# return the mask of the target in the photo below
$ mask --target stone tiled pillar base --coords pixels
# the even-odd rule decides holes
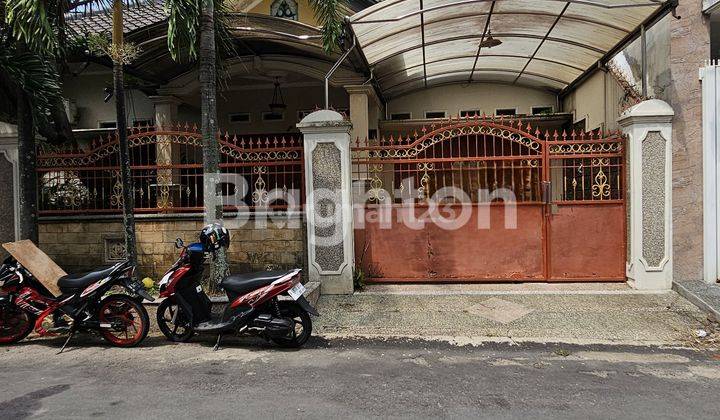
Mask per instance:
[[[352,125],[336,112],[328,110],[319,110],[305,117],[298,125],[304,136],[305,178],[307,195],[305,210],[307,221],[308,259],[309,280],[321,282],[321,294],[353,294],[353,277],[354,259],[351,180],[350,132]]]
[[[627,203],[629,216],[627,277],[631,285],[637,289],[658,290],[669,290],[672,285],[673,261],[672,252],[672,120],[674,113],[670,105],[660,100],[647,100],[632,107],[622,114],[618,122],[627,136],[627,152],[629,157],[628,174],[628,190]]]

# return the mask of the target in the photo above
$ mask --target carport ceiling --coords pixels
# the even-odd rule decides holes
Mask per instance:
[[[665,6],[666,1],[654,0],[385,0],[350,17],[351,26],[382,90],[388,98],[420,89],[449,83],[494,82],[514,84],[558,91],[566,87],[631,34],[642,24]],[[488,49],[490,37],[502,42]]]

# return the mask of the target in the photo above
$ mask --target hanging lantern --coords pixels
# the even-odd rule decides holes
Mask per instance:
[[[279,77],[275,77],[273,97],[271,102],[269,105],[270,111],[274,114],[282,114],[287,107],[284,100],[280,86]]]
[[[480,43],[479,47],[482,48],[490,48],[501,45],[502,41],[493,37],[490,31],[488,31],[488,36]]]

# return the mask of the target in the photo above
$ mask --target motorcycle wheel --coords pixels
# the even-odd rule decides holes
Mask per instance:
[[[160,303],[157,309],[157,320],[158,326],[167,339],[174,342],[187,342],[194,336],[194,330],[183,310],[178,304],[170,299],[166,299]]]
[[[294,323],[294,329],[287,337],[272,337],[271,340],[276,344],[285,348],[298,348],[304,345],[310,337],[312,333],[312,321],[310,315],[301,307],[296,302],[284,301],[279,301],[280,312],[283,317],[291,319]]]
[[[149,316],[144,306],[128,295],[111,295],[101,301],[100,307],[98,313],[98,318],[101,323],[118,323],[122,324],[122,328],[116,329],[100,329],[101,334],[108,342],[117,347],[132,347],[137,345],[144,340],[148,333],[149,329]]]
[[[16,343],[27,337],[33,330],[36,318],[32,315],[16,307],[0,307],[0,345]]]

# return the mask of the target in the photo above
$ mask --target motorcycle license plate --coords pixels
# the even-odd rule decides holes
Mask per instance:
[[[306,290],[303,284],[299,283],[295,285],[295,286],[288,290],[288,294],[294,299],[292,300],[297,300],[303,295]]]

